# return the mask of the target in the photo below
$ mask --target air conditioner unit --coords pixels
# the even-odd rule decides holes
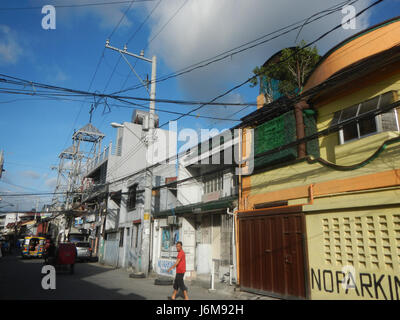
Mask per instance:
[[[149,119],[150,115],[149,112],[141,110],[134,110],[132,116],[132,123],[138,124],[142,125],[144,130],[148,130],[149,124]],[[154,128],[158,128],[159,123],[159,119],[157,114],[153,114],[154,126]]]
[[[168,225],[167,219],[159,219],[159,227],[164,228],[162,227],[167,227]]]
[[[168,221],[168,225],[177,225],[179,224],[179,220],[177,216],[168,216],[167,221]]]

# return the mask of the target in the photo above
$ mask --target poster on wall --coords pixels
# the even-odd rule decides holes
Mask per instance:
[[[162,241],[161,246],[162,250],[167,251],[169,250],[170,246],[170,229],[168,228],[163,228],[162,231]]]
[[[179,240],[179,230],[177,229],[173,231],[173,236],[174,234],[173,239],[173,245],[177,245],[176,244]]]
[[[173,275],[173,271],[168,272],[168,269],[176,262],[172,260],[163,259],[159,259],[157,267],[158,267],[158,273],[168,275]]]

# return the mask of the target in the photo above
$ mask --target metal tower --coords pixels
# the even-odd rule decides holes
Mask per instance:
[[[68,210],[70,202],[73,198],[74,192],[81,191],[80,189],[82,182],[84,171],[83,171],[89,160],[93,159],[101,153],[101,141],[106,136],[90,123],[89,123],[80,129],[74,132],[72,139],[73,141],[73,154],[71,166],[71,170],[69,173],[69,186],[68,191],[69,193],[66,204]]]
[[[74,155],[73,146],[70,147],[61,152],[59,156],[59,163],[58,167],[52,167],[52,169],[57,170],[58,174],[57,177],[57,181],[52,201],[52,206],[53,210],[60,210],[62,204],[66,203],[66,195],[65,195],[69,188],[69,173],[71,169],[70,162],[68,166],[65,161],[69,160],[72,161]]]

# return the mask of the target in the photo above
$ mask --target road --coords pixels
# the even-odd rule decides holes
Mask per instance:
[[[75,266],[75,271],[73,275],[69,274],[68,271],[56,273],[56,289],[43,290],[42,285],[42,278],[47,275],[42,273],[43,259],[23,259],[18,255],[11,255],[0,258],[0,299],[5,300],[45,299],[101,300],[105,299],[110,300],[167,300],[167,296],[171,295],[172,291],[172,286],[162,286],[154,284],[154,278],[142,279],[135,279],[129,278],[129,273],[123,269],[117,269],[105,266],[98,263],[77,263]],[[216,292],[210,293],[204,288],[188,285],[189,298],[196,300],[230,300],[235,299],[231,295],[223,294]]]

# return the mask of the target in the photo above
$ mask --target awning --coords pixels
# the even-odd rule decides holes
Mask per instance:
[[[20,225],[22,226],[27,225],[31,225],[36,223],[36,221],[34,220],[29,220],[31,221],[22,222]]]
[[[177,207],[173,209],[170,209],[154,213],[154,218],[159,218],[174,215],[180,215],[190,213],[197,214],[206,213],[211,211],[224,209],[233,206],[235,200],[237,200],[237,196],[231,196],[222,199],[208,202],[201,202],[194,204],[183,206]]]

